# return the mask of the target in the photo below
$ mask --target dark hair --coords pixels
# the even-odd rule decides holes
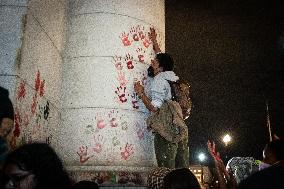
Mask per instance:
[[[3,171],[8,165],[13,164],[17,165],[20,169],[32,172],[35,176],[37,183],[36,189],[49,189],[53,188],[54,189],[71,188],[71,181],[67,173],[64,169],[62,162],[56,153],[48,144],[42,143],[33,143],[29,144],[26,144],[20,147],[13,151],[7,156],[4,164]]]
[[[282,139],[277,139],[279,140],[274,140],[269,143],[265,146],[265,149],[274,155],[277,160],[284,160],[284,140]]]
[[[159,67],[162,67],[163,69],[163,71],[173,71],[174,65],[174,61],[172,57],[167,53],[160,53],[156,55],[156,59],[157,59],[159,63]]]
[[[199,189],[201,188],[197,179],[193,173],[187,168],[180,168],[182,169],[177,169],[172,171],[165,176],[164,179],[164,188],[167,189]]]
[[[0,124],[2,123],[2,119],[5,118],[9,118],[13,120],[14,120],[14,111],[12,103],[10,99],[9,98],[9,91],[6,89],[0,86]]]
[[[80,181],[76,183],[73,185],[72,189],[99,189],[99,188],[98,184],[92,181],[82,180],[84,181]]]

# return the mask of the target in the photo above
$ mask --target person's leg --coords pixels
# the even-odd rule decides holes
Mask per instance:
[[[188,143],[188,139],[186,139],[178,143],[177,153],[176,156],[175,162],[176,168],[188,168],[189,166],[189,152]]]
[[[156,157],[158,166],[160,167],[175,168],[175,159],[177,151],[177,144],[172,143],[163,138],[162,136],[156,133],[155,136],[154,140],[155,150]]]

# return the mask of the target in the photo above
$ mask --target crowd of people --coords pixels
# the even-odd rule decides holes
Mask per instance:
[[[149,172],[147,183],[149,189],[200,189],[206,187],[200,184],[195,176],[189,169],[188,130],[182,114],[182,108],[174,101],[170,82],[176,82],[180,79],[173,71],[174,62],[172,58],[169,54],[161,52],[157,42],[155,29],[151,28],[149,36],[150,36],[156,56],[148,69],[149,83],[148,89],[139,82],[134,83],[134,90],[151,114],[147,119],[147,128],[152,130],[154,135],[154,145],[158,168]],[[14,113],[12,103],[9,97],[8,91],[0,86],[0,96],[1,100],[0,113],[0,188],[11,189],[74,189],[96,189],[100,187],[94,181],[80,181],[76,183],[72,180],[65,169],[61,160],[50,145],[43,143],[35,143],[25,144],[13,150],[10,150],[8,141],[14,124]],[[214,161],[217,172],[218,186],[215,188],[226,189],[267,188],[276,189],[284,188],[284,183],[282,179],[284,178],[284,141],[280,138],[267,143],[263,151],[263,160],[260,167],[263,169],[253,173],[239,182],[236,181],[235,175],[232,171],[226,168],[213,142],[208,141],[207,145],[210,153]]]

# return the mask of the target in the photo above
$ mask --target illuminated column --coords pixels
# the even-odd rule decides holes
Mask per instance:
[[[147,75],[146,71],[154,55],[152,45],[149,40],[148,34],[150,26],[156,28],[162,49],[164,49],[165,20],[164,13],[164,0],[155,1],[151,0],[140,1],[135,0],[107,1],[103,0],[69,0],[69,20],[67,34],[67,43],[64,58],[62,84],[62,121],[58,135],[59,142],[57,148],[63,158],[68,169],[72,171],[99,171],[103,170],[122,171],[145,171],[156,165],[154,153],[152,132],[147,131],[145,121],[148,114],[143,108],[133,90],[133,83],[136,79],[145,83]]]
[[[10,98],[14,101],[15,91],[18,75],[16,69],[19,63],[19,57],[20,51],[22,44],[22,38],[24,27],[25,15],[27,11],[27,0],[16,1],[12,0],[0,0],[0,21],[1,25],[0,30],[0,47],[1,45],[0,52],[0,86],[1,86],[9,90],[10,94]]]

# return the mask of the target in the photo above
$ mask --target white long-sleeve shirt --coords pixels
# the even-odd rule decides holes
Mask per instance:
[[[172,71],[164,71],[166,72],[161,72],[156,75],[153,79],[150,85],[150,92],[151,102],[153,106],[159,108],[162,106],[163,102],[171,99],[172,97],[171,93],[171,89],[170,85],[168,81],[176,81],[180,78]]]

